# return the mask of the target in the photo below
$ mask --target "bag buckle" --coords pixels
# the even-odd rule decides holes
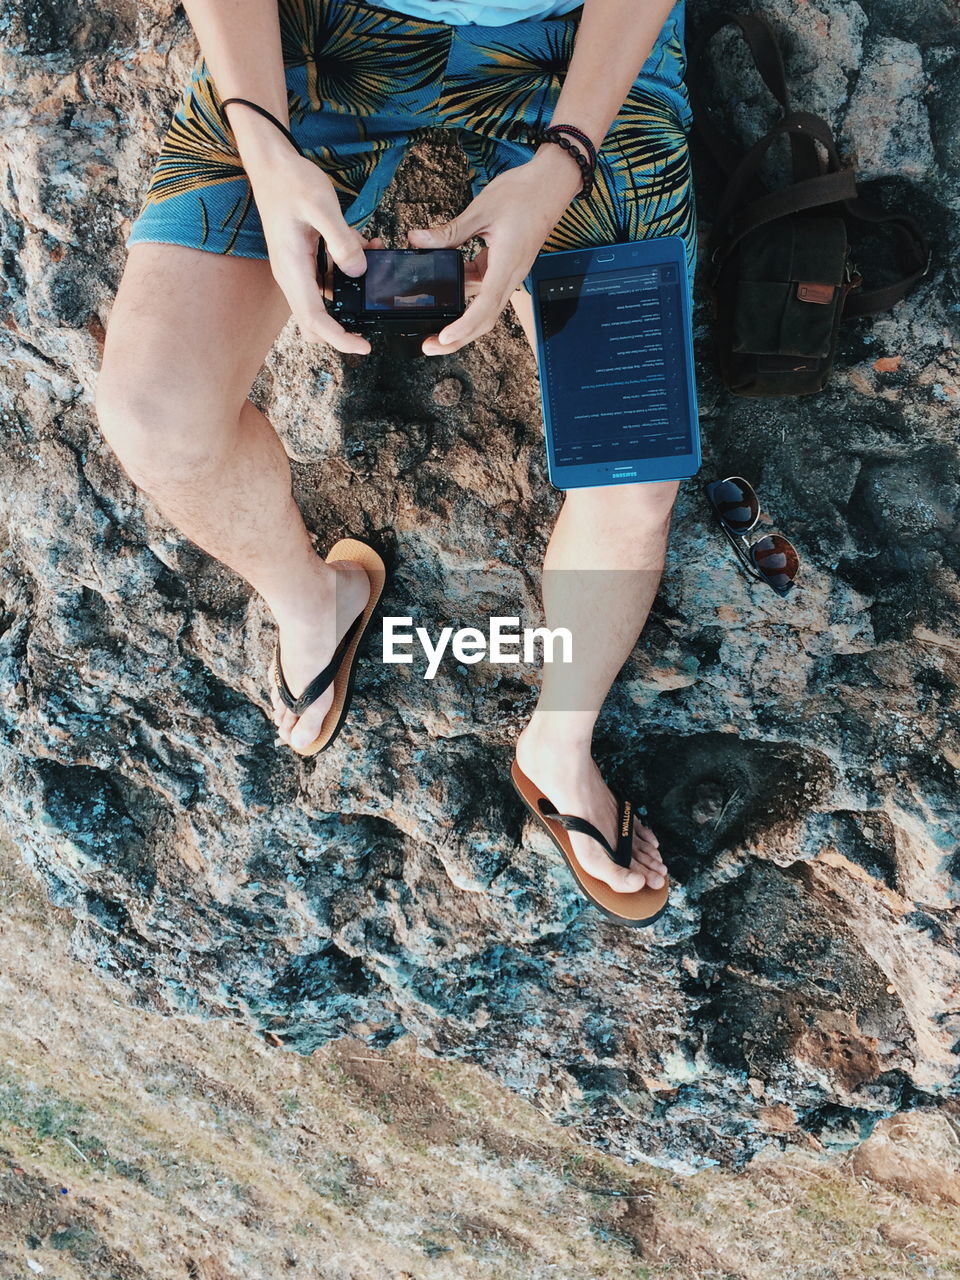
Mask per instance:
[[[848,286],[848,291],[858,287],[862,284],[863,277],[849,258],[844,262],[844,279]]]

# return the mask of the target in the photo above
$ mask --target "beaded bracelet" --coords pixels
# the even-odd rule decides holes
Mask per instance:
[[[591,164],[595,169],[597,161],[597,150],[589,136],[584,132],[578,128],[568,124],[550,125],[551,129],[571,135],[574,139],[582,144],[588,152]]]
[[[582,186],[575,199],[588,198],[592,190],[597,159],[596,148],[587,135],[575,127],[566,125],[554,125],[547,128],[530,131],[528,137],[529,144],[538,145],[544,142],[556,143],[573,157],[580,168],[582,179]],[[564,135],[568,133],[584,146],[585,151]]]

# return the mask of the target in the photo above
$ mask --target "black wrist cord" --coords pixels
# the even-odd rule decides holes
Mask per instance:
[[[234,97],[225,100],[219,104],[219,110],[220,116],[226,128],[230,128],[228,119],[224,112],[224,107],[232,103],[241,103],[249,106],[269,120],[281,130],[302,157],[308,158],[300,145],[289,129],[268,111],[257,104],[244,98]]]

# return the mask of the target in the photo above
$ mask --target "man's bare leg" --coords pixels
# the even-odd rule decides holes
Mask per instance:
[[[573,663],[545,665],[538,707],[517,741],[517,759],[521,768],[563,813],[573,813],[591,822],[615,843],[617,806],[592,757],[592,739],[597,716],[616,675],[632,651],[650,611],[662,573],[677,482],[665,482],[568,491],[545,554],[543,601],[548,628],[566,626],[573,635]],[[649,828],[635,820],[634,860],[630,869],[619,867],[590,837],[568,832],[578,860],[589,873],[623,892],[663,885],[666,869],[659,855],[657,838]],[[533,318],[529,295],[522,291],[513,296],[513,305],[530,343],[534,346]]]
[[[176,245],[145,243],[131,246],[108,326],[103,362],[97,385],[96,410],[101,429],[133,482],[153,499],[164,516],[189,539],[243,576],[264,598],[278,623],[285,678],[296,694],[327,664],[341,635],[366,602],[370,587],[364,569],[346,561],[334,571],[319,558],[292,495],[289,461],[275,430],[246,396],[290,310],[265,260],[217,254]],[[298,719],[273,697],[280,736],[309,744],[316,736],[333,696],[332,687]]]

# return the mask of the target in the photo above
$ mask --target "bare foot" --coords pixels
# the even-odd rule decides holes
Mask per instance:
[[[316,595],[304,601],[301,612],[278,623],[282,672],[292,693],[298,697],[314,678],[330,661],[338,644],[357,615],[362,612],[369,598],[370,582],[366,570],[356,561],[333,562],[328,568],[334,572],[318,572]],[[308,747],[318,736],[325,716],[332,703],[334,694],[333,684],[298,717],[283,702],[271,678],[271,698],[279,737],[289,745],[301,749]]]
[[[593,823],[615,847],[617,836],[617,805],[613,795],[604,782],[588,748],[578,750],[565,743],[549,740],[530,723],[522,732],[517,742],[516,755],[520,767],[562,813],[575,815]],[[646,886],[659,889],[665,882],[666,868],[660,856],[658,839],[651,829],[641,824],[634,816],[633,858],[630,869],[618,865],[595,839],[577,832],[567,831],[574,854],[586,872],[620,892],[634,892]]]

